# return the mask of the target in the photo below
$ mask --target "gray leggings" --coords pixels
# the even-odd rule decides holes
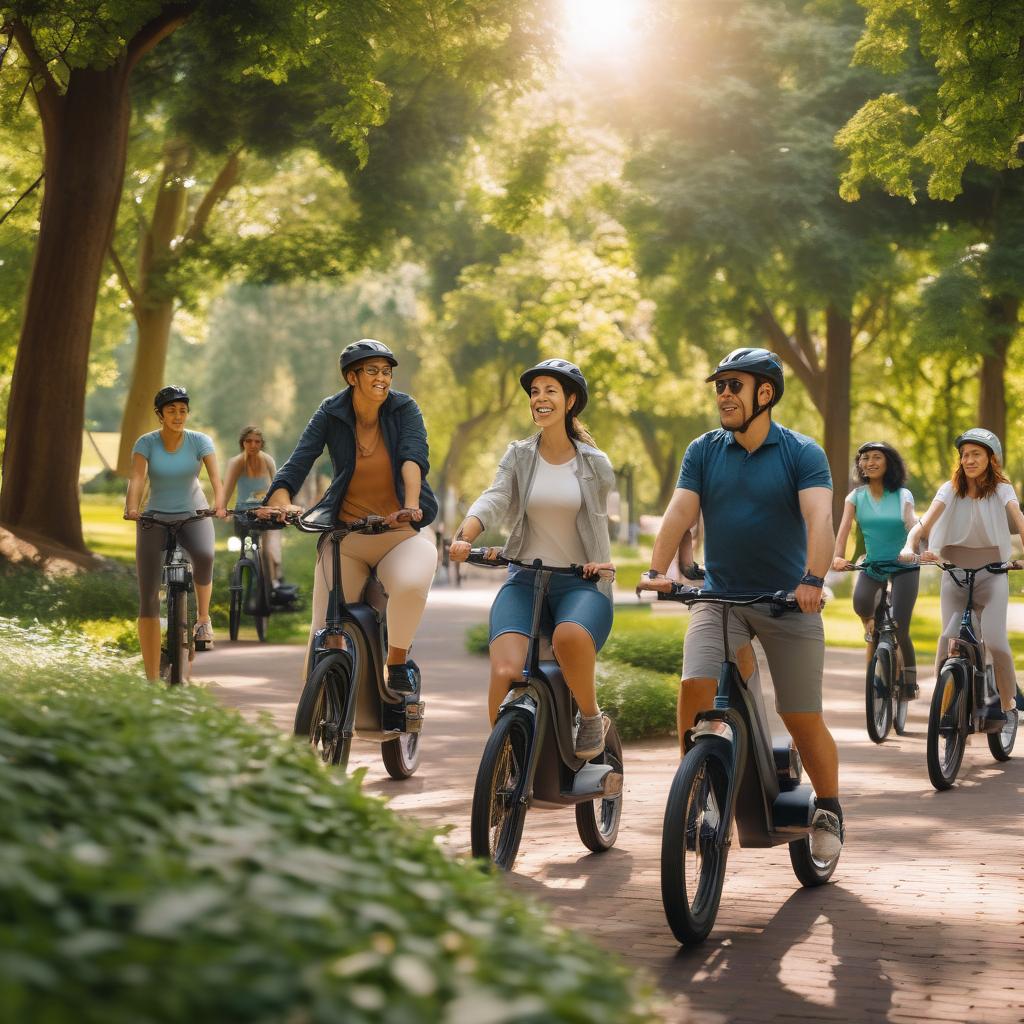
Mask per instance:
[[[916,570],[893,575],[890,591],[890,603],[893,617],[897,624],[897,640],[902,654],[908,683],[916,681],[916,656],[910,636],[910,624],[918,593],[920,572]],[[863,619],[874,619],[884,584],[862,571],[857,578],[853,593],[853,606],[855,613]]]
[[[137,522],[136,538],[136,563],[139,592],[139,618],[155,618],[159,616],[159,591],[164,550],[166,542],[166,531],[158,527],[145,529]],[[212,519],[206,518],[189,524],[181,529],[178,535],[179,544],[187,553],[192,561],[194,582],[200,586],[212,583],[215,535]],[[188,512],[175,516],[168,515],[160,517],[171,521],[179,521],[190,517],[195,513]]]

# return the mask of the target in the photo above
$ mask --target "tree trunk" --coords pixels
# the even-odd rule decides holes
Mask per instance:
[[[137,287],[130,292],[137,329],[137,344],[132,376],[121,424],[117,470],[118,475],[128,476],[131,468],[133,446],[140,435],[155,427],[152,403],[153,397],[163,384],[170,332],[174,314],[174,299],[162,285],[163,273],[173,255],[172,243],[182,235],[188,195],[184,180],[192,157],[188,145],[172,142],[165,149],[165,163],[150,225],[140,240],[138,256]]]
[[[67,91],[44,117],[45,179],[38,240],[10,393],[0,501],[0,520],[14,529],[25,527],[74,550],[84,551],[78,489],[88,358],[98,288],[115,222],[123,181],[129,121],[128,64],[123,60],[104,70],[78,69],[71,73]]]
[[[852,327],[850,314],[830,303],[826,310],[826,352],[824,392],[825,396],[824,406],[821,410],[824,422],[824,446],[833,481],[833,530],[839,525],[850,480],[850,435],[852,340]]]
[[[989,326],[987,341],[987,351],[983,353],[980,371],[980,385],[977,420],[979,425],[994,432],[1006,446],[1006,416],[1005,375],[1008,349],[1017,331],[1020,301],[1017,296],[1002,295],[994,297],[987,305],[986,314]]]

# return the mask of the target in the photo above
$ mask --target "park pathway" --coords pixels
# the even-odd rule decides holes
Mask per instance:
[[[603,855],[589,854],[578,840],[571,812],[531,811],[510,886],[549,905],[560,923],[583,932],[647,973],[665,996],[667,1020],[702,1022],[934,1021],[1009,1024],[1024,1019],[1024,756],[998,766],[979,737],[970,746],[957,788],[941,795],[932,791],[923,762],[927,699],[912,705],[908,734],[875,748],[863,731],[862,654],[832,648],[827,657],[826,712],[841,752],[843,802],[850,830],[834,883],[813,891],[798,888],[785,849],[732,851],[717,927],[702,948],[682,952],[665,924],[659,896],[659,848],[663,807],[677,758],[674,740],[627,746],[624,821],[616,848]],[[375,747],[356,744],[351,762],[367,766],[366,789],[389,799],[393,808],[431,825],[452,825],[447,844],[457,853],[468,852],[470,793],[485,734],[486,661],[463,653],[465,628],[486,618],[489,591],[435,589],[414,652],[424,670],[426,709],[422,767],[413,779],[400,783],[387,778]],[[222,644],[199,660],[196,675],[246,714],[267,711],[282,728],[290,729],[303,650],[295,647]]]

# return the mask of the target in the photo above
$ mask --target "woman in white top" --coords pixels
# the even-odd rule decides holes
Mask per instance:
[[[227,464],[224,491],[227,502],[237,486],[236,509],[253,509],[259,507],[266,497],[268,488],[277,471],[275,461],[265,450],[265,440],[262,430],[254,425],[246,425],[239,434],[239,446],[241,454],[232,457]],[[276,587],[281,580],[281,533],[277,531],[267,531],[262,535],[260,546],[264,561],[263,570],[267,573],[272,585]],[[242,527],[236,524],[236,535],[240,534]]]
[[[995,562],[1009,563],[1011,552],[1011,529],[1024,537],[1024,518],[1016,494],[1001,468],[1002,450],[998,436],[983,428],[973,428],[960,435],[955,442],[960,458],[951,480],[941,486],[925,516],[911,529],[899,559],[912,563],[919,539],[928,542],[919,559],[923,563],[945,561],[963,568],[976,568]],[[1016,676],[1007,634],[1008,578],[1003,574],[982,573],[977,576],[974,591],[975,605],[981,616],[981,632],[992,660],[1003,713],[1014,711]],[[936,654],[936,673],[945,659],[949,640],[959,635],[959,624],[966,602],[966,590],[944,573],[940,593],[941,614],[944,627]],[[1020,562],[1011,562],[1013,568],[1021,568]]]
[[[466,559],[472,543],[487,526],[496,526],[506,518],[513,526],[502,552],[507,557],[561,567],[582,565],[584,579],[561,574],[552,577],[547,599],[553,625],[552,643],[556,657],[582,714],[582,723],[574,744],[577,756],[588,761],[604,749],[604,726],[595,691],[595,657],[610,632],[612,620],[610,543],[606,507],[615,476],[609,461],[576,419],[589,398],[585,378],[575,364],[552,358],[524,372],[519,379],[530,400],[531,414],[541,433],[509,445],[491,487],[472,504],[450,547],[450,558],[457,562]],[[510,686],[521,678],[532,624],[533,572],[512,567],[492,606],[490,621],[491,676],[488,708],[492,723]]]

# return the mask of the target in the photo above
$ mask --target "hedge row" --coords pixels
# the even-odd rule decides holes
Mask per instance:
[[[0,619],[0,1001],[6,1019],[54,1024],[126,1024],[442,1022],[636,1022],[652,1019],[649,1005],[622,966],[578,937],[555,928],[496,879],[444,855],[433,834],[398,818],[354,780],[324,770],[308,751],[267,723],[252,725],[199,689],[172,691],[139,682],[123,672],[123,660],[61,631],[29,630]]]

